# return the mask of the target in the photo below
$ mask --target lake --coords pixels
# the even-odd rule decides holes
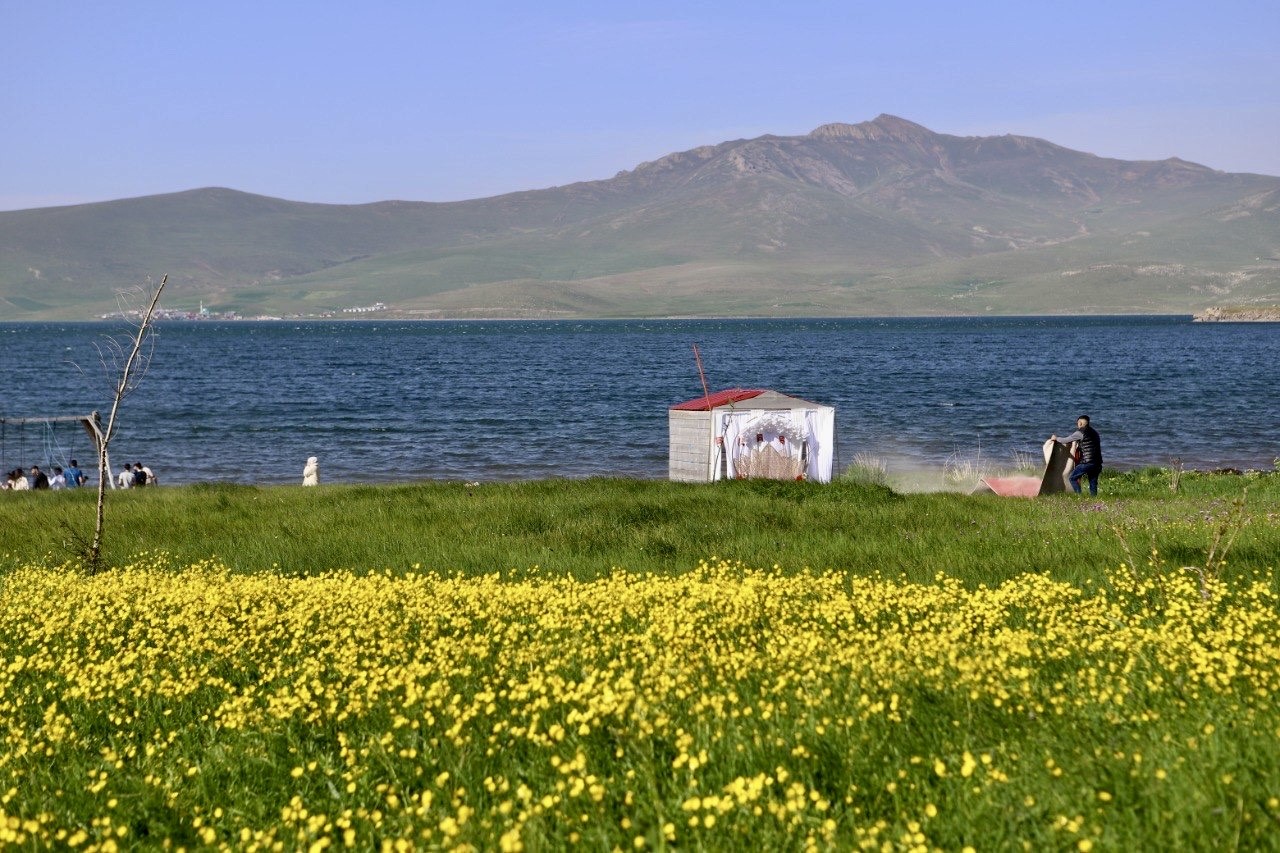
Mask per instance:
[[[1271,468],[1280,451],[1280,324],[1193,323],[1189,317],[1004,318],[522,321],[165,322],[159,325],[149,372],[122,407],[119,433],[111,447],[112,463],[143,460],[167,484],[213,481],[297,483],[308,456],[319,457],[322,482],[474,481],[596,476],[667,477],[667,408],[704,393],[691,346],[698,344],[710,389],[770,388],[836,408],[837,471],[862,458],[880,459],[891,471],[942,467],[953,459],[980,459],[1008,466],[1015,452],[1035,455],[1049,433],[1069,433],[1078,414],[1088,413],[1102,436],[1108,468],[1166,465],[1176,457],[1188,468]],[[108,412],[114,378],[103,369],[98,350],[108,335],[128,332],[123,323],[0,323],[0,418],[38,417]],[[6,424],[3,431],[3,467],[50,465],[76,454],[85,469],[93,468],[89,441],[75,425]]]

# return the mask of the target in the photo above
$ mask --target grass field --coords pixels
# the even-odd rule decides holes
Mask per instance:
[[[1165,470],[1104,476],[1100,498],[1068,496],[1025,500],[951,494],[905,495],[863,484],[726,483],[710,487],[624,480],[549,481],[519,484],[289,487],[195,486],[109,494],[106,570],[90,575],[73,557],[93,513],[91,493],[7,494],[1,497],[0,843],[10,846],[552,850],[577,845],[589,849],[1276,849],[1280,835],[1280,608],[1280,475],[1181,475],[1176,493]]]

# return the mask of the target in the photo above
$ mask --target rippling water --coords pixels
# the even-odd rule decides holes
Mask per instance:
[[[954,454],[1007,461],[1016,449],[1037,455],[1044,437],[1072,430],[1077,413],[1088,412],[1102,435],[1107,465],[1122,468],[1180,460],[1190,467],[1270,468],[1280,452],[1280,326],[1273,324],[1194,324],[1185,317],[786,320],[162,323],[149,372],[123,409],[112,462],[144,460],[166,484],[199,481],[298,482],[307,456],[319,457],[324,482],[520,479],[606,475],[664,479],[667,468],[667,407],[703,394],[691,345],[699,345],[711,388],[769,388],[836,407],[839,468],[864,451],[896,467],[941,466]],[[95,346],[122,324],[0,324],[0,418],[107,412],[112,379],[102,369]],[[3,431],[3,467],[58,462],[65,456],[93,457],[82,430],[9,425]]]

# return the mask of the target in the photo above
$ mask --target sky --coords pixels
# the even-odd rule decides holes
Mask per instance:
[[[954,136],[1023,134],[1106,157],[1151,160],[1176,156],[1220,170],[1280,174],[1280,1],[1260,0],[1071,3],[889,0],[830,2],[666,2],[563,2],[262,0],[191,3],[172,0],[0,0],[0,211],[66,205],[218,186],[298,201],[345,204],[385,200],[452,201],[605,178],[676,151],[766,134],[801,135],[830,122],[858,123],[887,112]]]

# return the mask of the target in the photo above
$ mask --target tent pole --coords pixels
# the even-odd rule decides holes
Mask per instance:
[[[708,471],[708,482],[713,482],[717,480],[717,467],[719,463],[719,445],[717,441],[714,413],[710,404],[709,388],[706,380],[705,373],[697,344],[693,342],[692,347],[702,386],[704,390],[704,402],[708,415],[708,421],[711,427],[712,453],[712,462]]]
[[[698,346],[695,342],[692,346],[693,351],[698,368],[701,381],[704,391],[704,399],[709,413],[711,409],[709,401],[709,391]]]

